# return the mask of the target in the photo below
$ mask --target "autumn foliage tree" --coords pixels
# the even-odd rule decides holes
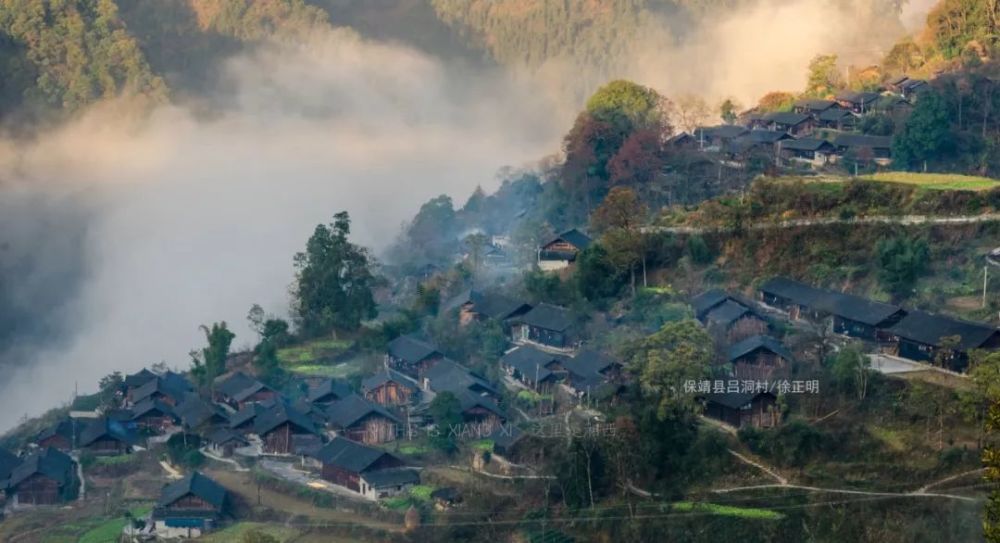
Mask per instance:
[[[637,264],[642,263],[644,283],[645,281],[645,250],[644,237],[640,229],[649,211],[630,187],[613,187],[591,218],[591,224],[594,231],[602,234],[601,243],[607,251],[610,260],[617,269],[630,274],[633,294],[635,290],[636,282],[635,274]]]

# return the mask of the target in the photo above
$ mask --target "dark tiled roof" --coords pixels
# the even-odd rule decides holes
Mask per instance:
[[[184,497],[188,495],[194,495],[213,506],[218,511],[222,511],[227,497],[226,489],[213,480],[199,472],[195,471],[179,480],[168,485],[163,489],[157,507],[167,507]]]
[[[724,302],[730,298],[728,294],[724,291],[719,289],[713,289],[704,292],[691,299],[691,304],[696,316],[700,318],[709,310]]]
[[[794,102],[795,108],[800,108],[815,112],[821,112],[826,111],[837,106],[836,101],[821,99],[805,99]]]
[[[599,374],[614,366],[620,364],[609,356],[591,349],[585,349],[580,351],[577,355],[566,362],[569,370],[578,375],[595,374]]]
[[[505,354],[501,359],[501,363],[515,369],[523,375],[532,379],[537,375],[538,381],[544,381],[551,373],[546,367],[549,363],[556,362],[562,363],[566,358],[561,356],[545,352],[530,346],[520,346]]]
[[[375,488],[383,488],[408,484],[419,484],[420,480],[419,474],[416,470],[410,469],[384,469],[367,472],[363,476],[364,480],[371,486]]]
[[[179,401],[189,394],[194,389],[191,385],[184,377],[172,372],[167,373],[147,382],[136,389],[133,393],[133,401],[139,401],[157,392]]]
[[[802,113],[786,112],[775,112],[767,115],[763,118],[767,121],[785,125],[795,126],[809,120],[810,116]]]
[[[846,90],[838,93],[835,98],[839,101],[847,102],[853,104],[863,104],[867,105],[873,102],[879,98],[880,94],[875,92],[857,92]]]
[[[79,446],[85,447],[102,438],[109,438],[122,443],[129,445],[133,444],[137,441],[135,436],[126,429],[120,421],[114,420],[107,418],[98,418],[87,424],[85,428],[81,431],[79,439]]]
[[[704,138],[734,139],[747,133],[748,131],[744,126],[733,125],[724,124],[710,127],[700,127],[695,129],[694,135],[699,141]]]
[[[772,395],[768,392],[760,392],[758,393],[710,393],[703,396],[706,400],[718,404],[734,409],[738,409],[749,403],[759,395]]]
[[[51,438],[58,435],[68,440],[71,445],[75,445],[74,441],[74,437],[84,424],[76,422],[75,419],[65,418],[54,424],[46,428],[37,435],[35,441],[37,442]]]
[[[887,330],[891,333],[900,337],[928,345],[939,346],[942,337],[959,336],[961,339],[958,348],[962,350],[976,349],[982,346],[1000,332],[999,330],[987,324],[961,320],[922,311],[911,311],[896,324]]]
[[[242,444],[247,444],[248,442],[243,436],[229,429],[218,427],[207,433],[206,438],[209,442],[218,445],[224,445],[230,442],[236,442]]]
[[[174,412],[180,419],[183,424],[189,428],[197,428],[205,424],[209,424],[214,420],[220,423],[228,422],[228,417],[225,411],[215,405],[196,395],[189,395],[186,399],[175,407]]]
[[[766,349],[788,361],[792,361],[793,357],[790,351],[778,340],[772,337],[759,335],[753,336],[731,346],[728,352],[728,359],[732,361],[751,353],[756,350],[761,348]]]
[[[776,277],[764,283],[761,287],[762,291],[772,293],[789,299],[795,303],[838,316],[873,326],[878,325],[901,311],[900,307],[890,304],[873,301],[854,295],[813,287],[804,283],[781,277]]]
[[[844,118],[853,116],[853,113],[848,110],[839,108],[831,108],[821,113],[818,117],[822,121],[838,121]]]
[[[21,458],[4,448],[0,448],[0,482],[6,480],[14,469],[21,463]]]
[[[833,144],[838,147],[866,147],[874,149],[889,149],[892,145],[892,138],[888,136],[876,136],[857,134],[838,134],[834,140]]]
[[[501,410],[499,406],[494,400],[468,390],[453,392],[459,401],[463,412],[469,411],[477,406],[492,412],[502,418],[506,417],[505,413]]]
[[[11,471],[8,487],[13,488],[33,475],[41,474],[57,482],[61,488],[76,479],[76,466],[74,460],[67,455],[51,447],[47,447],[30,455]]]
[[[385,456],[394,457],[387,452],[355,442],[345,438],[337,436],[316,453],[316,458],[325,464],[332,465],[353,473],[362,473]]]
[[[254,433],[261,437],[281,425],[288,423],[307,433],[319,434],[313,421],[308,415],[291,405],[286,401],[282,400],[275,402],[257,415],[254,420]]]
[[[705,321],[717,324],[729,325],[752,311],[749,308],[739,303],[732,300],[728,300],[708,311],[704,316]]]
[[[565,308],[543,303],[536,306],[521,317],[522,322],[531,326],[558,332],[564,332],[570,328],[573,324],[569,311]]]
[[[368,416],[377,415],[399,423],[397,418],[380,405],[370,402],[355,394],[347,397],[333,404],[326,410],[330,423],[341,428],[349,428]]]
[[[785,141],[781,143],[781,149],[786,150],[818,151],[823,149],[832,150],[835,148],[826,140],[814,138],[801,138],[799,139]]]
[[[776,295],[780,297],[785,298],[799,305],[814,307],[816,303],[828,294],[827,291],[784,277],[775,277],[766,281],[759,287],[762,292]]]
[[[579,250],[584,250],[591,244],[592,240],[590,237],[576,229],[567,230],[543,245],[546,246],[559,241],[565,241]]]
[[[322,401],[328,401],[342,398],[347,396],[352,393],[349,385],[342,381],[331,379],[326,379],[309,391],[309,401],[313,402]]]
[[[435,364],[424,376],[432,390],[436,392],[449,391],[456,393],[474,388],[480,388],[496,394],[496,390],[485,379],[450,359],[444,359]]]
[[[390,382],[394,382],[412,390],[416,390],[419,388],[412,380],[393,370],[384,368],[375,374],[366,378],[362,382],[362,389],[366,391],[372,390]]]
[[[772,144],[778,141],[783,140],[791,139],[791,136],[787,132],[770,130],[753,130],[739,139],[746,139],[755,143],[761,143]]]
[[[138,372],[126,376],[124,380],[125,386],[133,389],[143,385],[157,377],[156,374],[145,368],[143,368]]]
[[[417,363],[433,356],[440,356],[440,353],[435,346],[427,342],[412,335],[404,335],[396,338],[389,343],[387,350],[391,356],[409,363]]]
[[[471,289],[463,292],[451,299],[445,306],[446,311],[454,310],[467,303],[471,303],[475,312],[493,319],[503,320],[516,313],[530,309],[530,305],[526,303],[510,298],[498,293],[490,293]]]
[[[252,423],[256,417],[267,410],[269,406],[275,405],[275,399],[267,402],[263,402],[246,405],[234,414],[230,415],[229,426],[235,428],[249,422]]]
[[[174,416],[174,409],[168,404],[160,400],[147,398],[136,404],[130,410],[130,416],[129,420],[134,420],[139,418],[148,414],[157,414],[167,416]]]
[[[256,379],[242,372],[236,372],[223,380],[216,385],[216,391],[237,401],[241,401],[261,390],[267,389],[268,387]]]

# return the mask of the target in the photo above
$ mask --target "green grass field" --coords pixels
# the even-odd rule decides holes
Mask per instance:
[[[294,539],[300,535],[299,531],[294,529],[276,525],[251,522],[239,522],[220,531],[208,534],[198,539],[199,542],[208,543],[228,543],[241,541],[246,533],[256,530],[273,537],[281,543],[285,543]]]
[[[918,173],[910,172],[883,172],[860,177],[864,179],[873,181],[909,184],[932,190],[982,191],[1000,187],[1000,181],[983,177],[954,174]]]
[[[124,517],[120,517],[109,520],[86,532],[79,538],[78,543],[117,543],[125,526],[127,521]],[[144,516],[150,512],[152,508],[146,507],[140,507],[131,510],[133,517],[140,517]]]
[[[728,506],[709,503],[698,503],[682,501],[671,504],[672,508],[677,511],[692,512],[705,512],[717,515],[728,516],[751,519],[776,520],[783,518],[780,513],[766,509],[758,508]]]
[[[311,365],[321,360],[335,357],[345,352],[352,346],[353,342],[349,340],[331,339],[319,339],[302,344],[279,349],[277,353],[278,359],[284,364],[289,366],[306,365]]]

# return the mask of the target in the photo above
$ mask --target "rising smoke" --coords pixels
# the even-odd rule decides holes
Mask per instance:
[[[0,429],[69,399],[77,382],[81,392],[93,391],[99,378],[113,370],[130,371],[160,361],[183,370],[188,364],[187,351],[203,343],[197,325],[225,319],[238,334],[236,345],[247,346],[252,339],[243,319],[251,303],[261,303],[269,312],[285,313],[292,258],[316,225],[343,208],[353,215],[355,240],[377,249],[385,246],[424,200],[443,192],[462,199],[479,183],[488,189],[498,167],[524,164],[555,151],[580,104],[581,93],[565,99],[566,80],[585,76],[572,70],[547,70],[515,83],[502,70],[470,73],[408,48],[359,40],[352,34],[333,31],[312,36],[300,45],[273,45],[228,61],[222,100],[232,106],[209,117],[178,106],[162,106],[149,116],[128,115],[130,104],[120,102],[98,105],[79,119],[32,142],[0,143],[0,304],[0,324],[23,323],[0,334]],[[693,31],[680,45],[667,24],[651,29],[632,61],[609,74],[633,78],[669,94],[692,91],[713,98],[736,96],[748,103],[769,90],[801,88],[809,58],[851,42],[850,18],[814,0],[762,1]]]

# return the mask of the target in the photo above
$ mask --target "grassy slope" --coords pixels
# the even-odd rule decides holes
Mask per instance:
[[[862,178],[874,181],[896,183],[909,184],[928,189],[939,190],[982,191],[1000,187],[1000,181],[990,178],[956,174],[919,173],[907,172],[883,172],[864,176]]]

